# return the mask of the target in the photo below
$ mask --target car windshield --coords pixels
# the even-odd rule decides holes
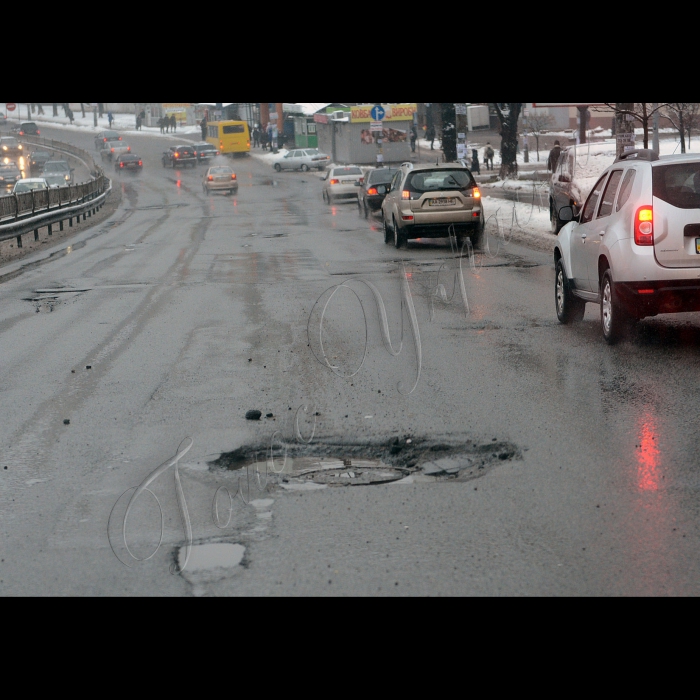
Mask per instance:
[[[120,135],[116,132],[112,131],[107,131],[109,132],[103,132],[102,137],[107,139],[114,138],[118,139]]]
[[[199,150],[216,150],[216,148],[212,145],[207,143],[203,143],[198,145]]]
[[[409,188],[418,193],[423,193],[439,191],[463,190],[472,188],[476,186],[470,172],[466,170],[462,169],[460,170],[445,170],[421,172],[417,172],[412,174],[407,184]]]
[[[18,183],[15,188],[15,193],[19,193],[26,192],[43,189],[47,189],[45,183],[41,182],[31,182],[27,183]]]
[[[209,173],[212,175],[219,175],[232,174],[233,172],[230,168],[224,167],[220,167],[216,168],[212,168]]]
[[[700,161],[680,164],[657,166],[653,168],[653,195],[661,200],[681,209],[700,209]]]
[[[135,155],[131,154],[126,154],[122,156],[120,156],[119,161],[122,162],[131,162],[138,161],[139,157]]]
[[[392,180],[394,176],[398,171],[393,169],[377,169],[379,170],[372,171],[369,177],[368,184],[389,184]]]
[[[345,176],[362,176],[363,173],[361,169],[356,167],[354,168],[351,167],[347,168],[338,169],[334,170],[334,175],[342,177]]]

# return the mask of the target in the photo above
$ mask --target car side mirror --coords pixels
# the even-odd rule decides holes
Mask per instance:
[[[572,221],[577,220],[577,217],[575,217],[573,207],[567,206],[562,208],[559,212],[559,219],[563,222],[568,223]]]

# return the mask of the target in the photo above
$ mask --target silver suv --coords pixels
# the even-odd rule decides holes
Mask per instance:
[[[555,251],[556,279],[556,307],[559,320],[565,324],[582,320],[587,302],[600,304],[602,332],[607,342],[614,344],[635,321],[661,314],[700,311],[700,157],[696,155],[660,157],[651,151],[641,150],[627,154],[606,170],[594,187],[579,216],[575,216],[573,207],[564,207],[559,214],[561,219],[568,222],[559,234]]]
[[[481,193],[470,171],[460,164],[426,165],[415,165],[406,162],[393,177],[389,192],[382,205],[382,212],[386,244],[393,242],[398,249],[412,239],[423,238],[447,238],[452,225],[460,245],[465,236],[470,237],[475,247],[483,229],[484,221]]]

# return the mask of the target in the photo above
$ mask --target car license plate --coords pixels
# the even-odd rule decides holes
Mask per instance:
[[[700,254],[700,238],[698,239],[696,239],[696,250],[697,254]]]
[[[439,199],[434,199],[430,200],[429,206],[433,207],[437,207],[456,206],[456,198],[441,198]]]
[[[354,180],[346,180],[341,182],[344,185],[354,185],[356,181]]]

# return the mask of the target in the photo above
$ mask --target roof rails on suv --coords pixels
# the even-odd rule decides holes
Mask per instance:
[[[660,159],[659,155],[655,151],[648,149],[641,149],[626,153],[617,158],[616,162],[635,160],[642,160],[648,162],[654,162]]]

